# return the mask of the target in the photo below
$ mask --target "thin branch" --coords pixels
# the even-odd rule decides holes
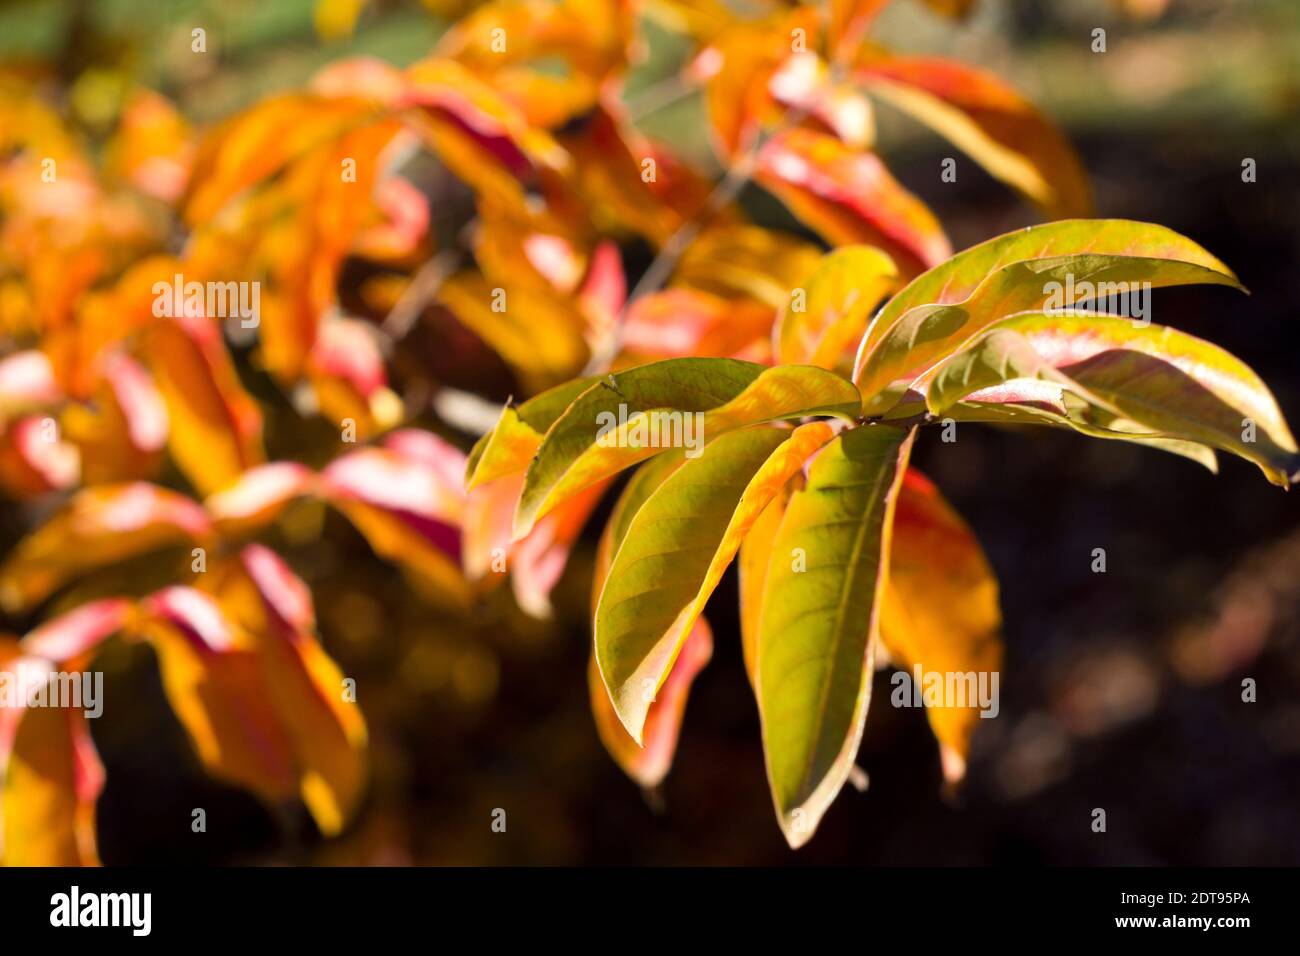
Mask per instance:
[[[461,263],[463,252],[457,248],[447,248],[439,251],[421,266],[378,328],[390,347],[406,336],[423,310],[435,297],[445,281],[451,276]]]

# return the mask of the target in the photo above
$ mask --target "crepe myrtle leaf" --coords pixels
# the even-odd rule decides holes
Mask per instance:
[[[51,492],[72,488],[81,480],[81,459],[79,447],[67,438],[65,429],[60,427],[61,422],[48,415],[32,415],[10,422],[0,437],[0,484],[8,496],[22,500],[39,498]]]
[[[1162,436],[1200,443],[1236,454],[1258,465],[1271,482],[1285,487],[1298,466],[1297,447],[1279,407],[1264,383],[1242,362],[1216,346],[1175,329],[1154,325],[1140,326],[1124,318],[1089,313],[1068,315],[1028,312],[1002,320],[972,346],[942,363],[931,384],[928,400],[934,406],[948,404],[975,391],[960,384],[967,368],[981,364],[985,375],[975,383],[979,388],[998,384],[998,372],[1011,379],[1021,377],[1016,367],[982,365],[977,357],[1009,341],[1018,341],[1049,366],[1067,389]],[[1244,437],[1243,420],[1255,423],[1255,434]]]
[[[68,581],[89,571],[164,548],[207,541],[213,526],[201,506],[178,493],[142,482],[90,488],[76,493],[62,509],[16,546],[0,571],[0,598],[8,611],[22,611],[43,600]]]
[[[401,399],[389,388],[383,357],[373,325],[362,320],[333,317],[320,322],[307,364],[317,406],[328,419],[338,424],[350,419],[357,425],[356,438],[363,441],[394,426],[401,418],[403,411]]]
[[[186,221],[195,226],[211,222],[227,203],[267,180],[301,156],[373,117],[373,106],[358,96],[337,97],[294,93],[267,98],[214,128],[200,143],[183,205]]]
[[[872,659],[886,578],[894,511],[914,432],[883,425],[869,425],[844,432],[813,460],[806,487],[792,495],[773,544],[773,560],[766,573],[758,641],[756,683],[768,776],[779,824],[793,849],[807,841],[848,776],[858,746],[869,700]],[[803,563],[789,560],[797,548],[805,557]]]
[[[864,396],[864,412],[870,415],[885,411],[898,395],[881,395],[896,380],[921,371],[956,348],[982,328],[1008,314],[1042,307],[1057,295],[1060,300],[1051,307],[1075,305],[1090,283],[1095,292],[1098,283],[1149,283],[1153,287],[1201,282],[1241,287],[1232,271],[1193,241],[1164,227],[1127,220],[1064,220],[1005,234],[963,251],[912,280],[882,308],[859,343],[854,378]]]
[[[881,605],[880,639],[893,665],[914,676],[916,667],[924,674],[976,674],[984,687],[992,687],[1002,663],[1001,624],[997,581],[978,541],[962,519],[925,475],[910,467],[899,490],[889,560],[889,574]],[[926,700],[926,715],[940,746],[944,776],[952,784],[964,777],[971,738],[982,718],[977,695],[961,706],[947,700],[934,706]]]
[[[700,457],[687,460],[639,507],[615,556],[596,608],[594,630],[597,663],[618,715],[632,738],[640,742],[651,702],[667,678],[691,628],[755,520],[793,474],[801,469],[810,456],[834,437],[834,429],[826,422],[813,422],[792,432],[782,427],[758,426],[729,433],[711,443]]]
[[[675,286],[695,289],[728,299],[745,298],[752,299],[774,310],[782,308],[789,298],[790,290],[804,280],[822,258],[822,252],[815,244],[795,235],[746,223],[724,222],[705,229],[683,252],[674,275]]]
[[[157,656],[163,687],[169,703],[206,770],[217,777],[245,787],[270,804],[294,799],[298,791],[291,745],[262,681],[255,645],[250,635],[231,625],[213,596],[195,588],[176,586],[152,594],[141,602],[137,634],[149,642]]]
[[[578,490],[658,453],[667,442],[642,441],[636,433],[639,425],[676,420],[685,439],[685,425],[696,422],[694,440],[703,443],[748,424],[814,416],[855,417],[858,394],[839,375],[807,365],[769,368],[729,359],[674,359],[642,366],[600,380],[580,396],[549,429],[527,473],[515,520],[515,536],[525,535],[537,519]]]
[[[479,273],[464,271],[445,281],[438,291],[438,300],[457,320],[500,354],[530,390],[540,390],[566,380],[582,367],[589,355],[583,327],[584,320],[573,299],[541,286],[518,285],[508,282],[500,284]]]
[[[155,647],[168,700],[209,773],[245,787],[272,804],[300,798],[326,836],[338,833],[354,810],[364,787],[366,734],[364,721],[354,705],[342,699],[342,675],[317,642],[311,600],[307,587],[271,551],[251,545],[234,557],[218,563],[201,580],[204,589],[172,586],[141,601],[140,633]]]

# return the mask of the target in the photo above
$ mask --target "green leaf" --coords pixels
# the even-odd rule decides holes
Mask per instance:
[[[1039,356],[1050,356],[1051,375],[1060,377],[1066,389],[1162,437],[1196,442],[1233,453],[1257,464],[1271,482],[1286,487],[1297,466],[1297,447],[1283,416],[1268,388],[1248,366],[1217,346],[1168,327],[1139,325],[1130,319],[1092,314],[1054,314],[1030,312],[1005,319],[969,348],[938,366],[929,398],[932,404],[949,404],[968,395],[959,385],[967,370],[978,364],[988,385],[997,370],[973,357],[1001,348],[1012,334]],[[1007,377],[1017,377],[1016,367],[1006,365]],[[936,403],[935,391],[943,392]]]
[[[622,723],[639,744],[650,704],[666,679],[691,628],[755,520],[793,474],[800,470],[808,458],[834,437],[834,430],[824,422],[813,422],[792,432],[782,428],[758,427],[731,432],[711,443],[700,457],[685,462],[639,507],[616,553],[595,613],[595,644],[598,667]]]
[[[885,305],[860,342],[854,378],[865,398],[864,413],[881,414],[898,398],[890,384],[917,376],[995,321],[1010,314],[1042,307],[1052,301],[1056,283],[1062,286],[1052,307],[1072,305],[1083,297],[1088,283],[1149,282],[1152,288],[1193,283],[1213,283],[1242,288],[1232,271],[1191,240],[1161,226],[1123,220],[1065,220],[1004,235],[968,249],[914,280]]]
[[[1043,395],[1026,396],[1011,388],[995,388],[980,392],[981,401],[962,401],[948,408],[944,415],[945,420],[1016,427],[1023,425],[1054,427],[1105,440],[1119,440],[1151,447],[1197,462],[1213,473],[1218,473],[1217,459],[1214,449],[1202,444],[1170,438],[1138,424],[1088,404],[1059,389],[1055,400],[1045,400]],[[884,422],[912,419],[927,411],[920,398],[914,401],[909,399],[890,410],[884,417]]]
[[[707,443],[734,429],[766,421],[828,415],[853,420],[861,400],[856,390],[845,378],[808,365],[770,368],[738,360],[713,358],[684,358],[658,362],[607,376],[583,393],[549,429],[527,473],[516,514],[514,532],[517,538],[527,534],[538,518],[585,487],[659,453],[666,445]]]
[[[805,843],[849,774],[859,741],[870,695],[871,653],[877,631],[881,596],[885,582],[894,508],[914,433],[880,424],[850,430],[831,443],[813,462],[806,488],[793,494],[774,543],[763,596],[757,655],[757,692],[768,775],[780,826],[792,848]]]

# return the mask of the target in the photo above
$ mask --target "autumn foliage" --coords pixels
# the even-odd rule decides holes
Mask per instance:
[[[40,71],[0,71],[0,485],[25,516],[25,532],[0,566],[0,603],[17,636],[0,639],[0,668],[89,671],[107,641],[146,643],[156,656],[167,698],[207,771],[274,804],[301,800],[325,836],[346,828],[366,792],[366,707],[321,641],[311,587],[267,542],[300,502],[338,513],[434,607],[456,616],[507,580],[520,609],[541,617],[588,518],[624,470],[632,470],[598,539],[588,685],[596,728],[609,753],[638,785],[655,787],[669,770],[692,680],[712,653],[704,607],[728,566],[738,566],[744,654],[757,701],[777,818],[792,846],[803,844],[851,772],[876,666],[985,673],[1002,669],[997,583],[977,540],[935,486],[907,462],[918,431],[948,423],[1034,424],[1153,446],[1214,468],[1218,451],[1244,456],[1282,487],[1296,471],[1296,445],[1266,386],[1232,355],[1174,329],[1110,315],[1083,290],[1101,283],[1240,285],[1230,269],[1193,241],[1154,224],[1091,219],[1089,183],[1064,136],[1016,91],[977,66],[895,54],[870,39],[883,0],[773,5],[749,19],[707,0],[502,0],[469,8],[428,57],[401,69],[373,59],[334,62],[304,88],[268,98],[210,128],[195,129],[158,93],[137,91],[102,144],[67,122]],[[93,863],[101,769],[82,713],[9,702],[0,711],[0,860],[8,864]],[[1040,210],[1047,223],[954,253],[936,214],[901,184],[874,148],[874,105],[884,102],[933,130]],[[640,131],[621,91],[649,21],[691,43],[679,87],[702,100],[720,173],[695,167]],[[960,781],[979,714],[969,705],[928,710],[947,779]],[[658,412],[700,416],[699,454],[638,440],[636,418]],[[743,187],[763,189],[793,217],[787,230],[752,223],[737,198]],[[347,29],[335,4],[322,4],[324,29]],[[601,413],[632,415],[603,441]],[[230,307],[254,283],[256,316]],[[1054,303],[1046,287],[1068,282],[1076,297]],[[228,290],[223,308],[189,288]],[[929,3],[950,16],[966,4]]]

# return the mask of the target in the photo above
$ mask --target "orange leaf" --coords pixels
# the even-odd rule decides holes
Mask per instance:
[[[896,507],[888,580],[881,610],[880,637],[894,664],[914,676],[914,668],[944,676],[971,673],[993,675],[979,679],[992,681],[1002,664],[1001,625],[997,581],[981,548],[967,525],[928,479],[914,469],[907,470]],[[945,706],[927,707],[926,714],[941,748],[945,778],[954,783],[964,775],[970,740],[981,719],[979,701],[961,707],[948,700]]]
[[[466,458],[461,452],[430,433],[399,430],[386,438],[383,447],[361,449],[337,459],[320,474],[322,495],[349,518],[379,556],[397,563],[435,596],[446,598],[461,606],[469,600],[469,590],[460,571],[460,529],[464,512],[462,481]]]
[[[775,135],[760,151],[755,179],[788,205],[792,212],[834,245],[862,243],[879,246],[891,255],[905,273],[914,274],[950,258],[951,247],[936,218],[923,203],[898,183],[875,154],[852,149],[831,136],[802,128]]]
[[[95,803],[103,785],[104,773],[93,745],[83,711],[72,707],[29,706],[21,694],[6,694],[0,701],[0,863],[6,866],[65,866],[96,865]],[[23,654],[13,641],[0,639],[0,679],[6,688],[22,687],[53,673],[57,668],[47,659]],[[52,700],[55,691],[52,683],[47,691]]]
[[[142,482],[91,488],[75,494],[65,507],[15,547],[0,571],[0,600],[10,612],[27,609],[45,598],[66,581],[85,572],[166,547],[205,541],[211,532],[210,521],[201,507],[180,494]]]
[[[1082,163],[1061,132],[1027,100],[992,73],[939,58],[919,57],[897,57],[878,51],[864,57],[854,75],[872,93],[932,127],[986,168],[990,174],[1014,187],[1038,205],[1052,219],[1090,215],[1092,208],[1091,191]]]
[[[150,367],[165,402],[171,423],[167,440],[172,458],[200,493],[208,494],[264,458],[261,446],[262,412],[240,383],[216,326],[208,318],[181,316],[174,319],[160,319],[147,329],[141,354]]]

